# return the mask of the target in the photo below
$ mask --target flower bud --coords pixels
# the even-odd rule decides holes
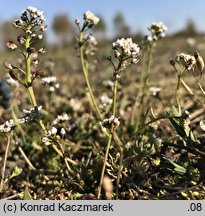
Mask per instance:
[[[78,25],[80,24],[80,20],[79,19],[75,19],[75,24]]]
[[[175,60],[173,59],[170,60],[170,66],[171,64],[174,68],[175,64]]]

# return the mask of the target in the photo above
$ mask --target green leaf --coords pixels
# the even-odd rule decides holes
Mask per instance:
[[[32,200],[32,198],[29,192],[28,187],[27,185],[24,191],[23,198],[23,200]]]
[[[186,172],[187,171],[186,168],[185,168],[182,166],[178,165],[178,164],[171,161],[172,160],[167,160],[170,164],[171,165],[172,165],[171,171],[172,170],[178,174],[180,175],[184,175]]]
[[[9,179],[11,179],[21,174],[23,170],[23,169],[17,166],[15,167],[14,168],[14,169],[9,177]]]

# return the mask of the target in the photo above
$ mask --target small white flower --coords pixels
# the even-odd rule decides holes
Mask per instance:
[[[56,135],[57,131],[58,130],[54,127],[51,128],[51,133],[52,135]]]
[[[43,136],[42,141],[45,145],[50,145],[51,143],[48,137],[44,137]]]
[[[101,129],[103,132],[106,131],[106,128],[110,128],[110,130],[113,125],[115,129],[116,128],[120,125],[119,119],[115,117],[114,116],[113,114],[110,118],[102,120],[99,124],[101,128]]]
[[[112,44],[112,47],[115,53],[115,58],[116,56],[118,59],[121,54],[119,52],[123,51],[124,58],[125,57],[134,57],[136,58],[138,56],[140,49],[139,45],[133,42],[131,37],[126,39],[122,38],[123,39],[118,39],[117,41]],[[117,49],[118,52],[116,52]]]
[[[63,128],[61,128],[60,133],[63,137],[66,133],[65,129]]]
[[[155,23],[152,23],[150,27],[148,27],[148,29],[151,33],[152,35],[147,37],[147,40],[150,42],[158,40],[160,38],[166,37],[165,36],[165,32],[167,31],[167,27],[161,22],[157,23],[153,22]]]
[[[97,25],[100,19],[96,16],[90,11],[86,11],[84,15],[84,20],[89,24],[93,25]]]

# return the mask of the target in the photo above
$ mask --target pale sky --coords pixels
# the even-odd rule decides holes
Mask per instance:
[[[153,22],[157,22],[161,21],[166,24],[170,33],[182,29],[188,19],[192,19],[196,24],[199,30],[205,32],[205,0],[100,0],[56,0],[58,1],[50,0],[0,0],[0,21],[11,19],[15,16],[19,16],[23,10],[29,6],[37,7],[39,10],[43,10],[47,21],[48,27],[50,27],[54,16],[60,13],[68,14],[71,20],[78,18],[82,19],[82,15],[85,11],[90,10],[95,13],[101,15],[105,20],[108,26],[108,30],[112,32],[112,24],[113,18],[117,12],[121,12],[123,14],[127,24],[135,31],[141,30],[142,31],[146,31],[147,27]],[[50,30],[51,37],[53,37]]]

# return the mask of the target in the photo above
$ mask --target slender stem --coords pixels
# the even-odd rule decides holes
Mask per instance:
[[[135,126],[135,131],[137,131],[139,127],[140,123],[142,119],[142,114],[144,113],[142,113],[144,109],[144,100],[146,96],[147,92],[147,86],[150,73],[151,68],[152,58],[153,44],[151,44],[149,50],[148,61],[148,65],[145,77],[144,78],[143,83],[142,94],[140,100],[140,107],[137,118]]]
[[[10,137],[8,134],[7,138],[7,142],[5,154],[4,159],[2,170],[1,175],[0,191],[1,193],[3,189],[5,175],[6,165],[8,155],[10,144]]]
[[[27,51],[25,55],[26,67],[26,87],[27,85],[26,89],[31,103],[34,108],[37,109],[37,113],[38,112],[38,108],[34,92],[32,84],[31,75],[31,64],[30,55]],[[47,133],[47,130],[45,126],[42,121],[43,120],[38,120],[40,126],[44,133]],[[27,35],[26,42],[26,49],[28,49],[30,47],[31,39],[30,35]]]
[[[102,117],[98,107],[92,91],[88,77],[88,71],[86,65],[85,58],[84,60],[83,44],[82,46],[83,40],[83,32],[80,32],[80,36],[79,40],[80,46],[80,55],[81,63],[84,75],[85,80],[90,96],[92,102],[92,106],[94,109],[99,119],[102,120]]]
[[[106,164],[108,157],[110,147],[111,143],[112,140],[115,133],[115,131],[114,129],[111,135],[109,135],[109,136],[106,148],[105,159],[104,157],[103,167],[101,172],[101,176],[99,185],[98,190],[98,194],[97,198],[100,199],[101,194],[101,190],[104,176],[106,165]],[[119,79],[115,79],[114,83],[113,96],[112,113],[113,117],[114,116],[116,115],[117,99],[118,80]],[[117,67],[120,68],[120,65]]]
[[[143,50],[142,57],[142,70],[140,78],[140,85],[139,92],[136,97],[134,105],[132,110],[131,119],[131,125],[133,125],[135,121],[137,115],[136,113],[137,109],[136,111],[139,102],[140,92],[141,94],[144,84],[144,78],[145,74],[144,73],[146,69],[146,61],[147,55],[146,57],[146,52],[147,51]]]
[[[201,104],[203,105],[204,108],[205,106],[205,104],[197,97],[195,95],[191,89],[181,77],[180,80],[180,81],[183,86],[188,92],[191,96]]]
[[[180,81],[181,77],[180,74],[177,74],[177,85],[176,89],[175,94],[176,101],[179,109],[181,110],[180,100],[179,99],[179,95]]]
[[[30,169],[32,170],[36,170],[36,169],[33,165],[29,159],[26,155],[22,148],[19,146],[18,149],[21,154],[29,166]]]
[[[101,173],[100,181],[98,189],[98,193],[97,198],[100,199],[102,186],[104,175],[106,166],[106,162],[108,157],[110,147],[112,139],[112,135],[110,135],[108,139],[108,144],[107,142],[105,157]]]
[[[201,82],[197,82],[198,85],[203,94],[205,95],[205,91],[200,83]]]
[[[29,97],[31,103],[34,108],[35,106],[36,108],[37,104],[34,93],[32,86],[31,75],[31,69],[30,65],[31,63],[30,56],[28,52],[27,51],[25,55],[26,65],[26,78],[27,86],[27,90]],[[31,38],[28,34],[26,41],[26,48],[27,50],[30,46]]]
[[[112,111],[112,115],[116,116],[114,115],[116,115],[116,111],[117,97],[118,82],[118,79],[115,79],[114,83],[113,96],[113,100]]]
[[[83,33],[81,30],[79,39],[80,49],[80,55],[81,63],[84,75],[85,80],[89,93],[93,108],[95,109],[97,116],[100,120],[102,120],[102,116],[100,112],[93,94],[88,77],[88,68],[84,58],[83,45],[82,46],[83,40]],[[98,199],[100,199],[101,194],[102,184],[104,176],[106,166],[106,162],[108,158],[109,151],[112,139],[112,135],[110,135],[107,133],[106,133],[108,140],[106,148],[106,152],[104,160],[103,167],[101,172],[101,176],[99,185],[98,190]],[[113,98],[113,102],[112,115],[116,116],[116,110],[117,96],[118,80],[116,79],[114,83]],[[116,133],[116,139],[121,143],[120,139],[119,138]],[[118,70],[121,66],[121,63],[119,63],[118,68]]]
[[[62,157],[65,163],[67,169],[69,173],[74,174],[74,172],[70,167],[68,163],[69,162],[75,165],[76,165],[78,164],[74,161],[66,157],[65,156],[63,151],[61,148],[61,152],[56,146],[56,145],[53,144],[52,146],[55,151]]]

